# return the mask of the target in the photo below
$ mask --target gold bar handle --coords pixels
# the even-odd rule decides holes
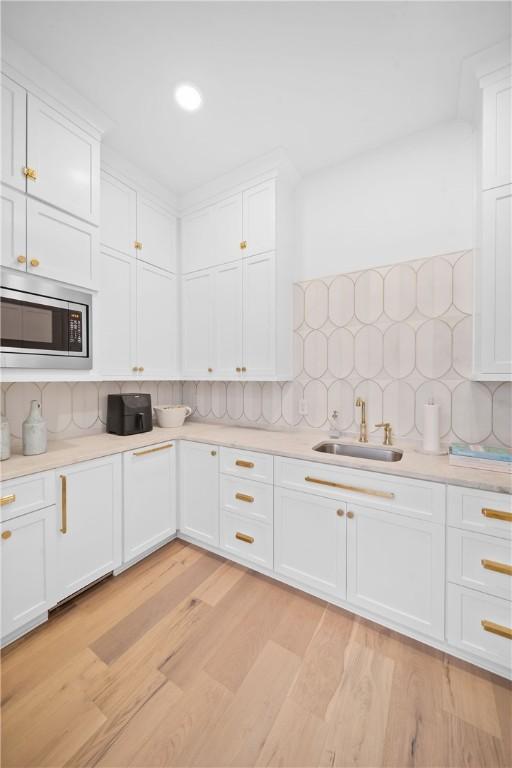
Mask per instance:
[[[484,517],[491,518],[501,520],[509,522],[512,522],[512,513],[492,509],[488,508],[482,508],[481,512]]]
[[[240,467],[247,468],[254,468],[254,463],[249,461],[241,460],[236,460],[235,464]]]
[[[60,531],[63,535],[67,533],[67,477],[64,475],[60,475],[61,485],[61,524]]]
[[[141,451],[134,452],[133,455],[136,456],[141,456],[168,449],[172,448],[173,446],[172,444],[168,444],[166,445],[160,446],[145,450]]]
[[[237,539],[244,542],[251,544],[254,542],[254,537],[248,535],[240,532],[236,532],[235,537]]]
[[[236,493],[235,496],[236,499],[242,501],[250,503],[254,503],[254,497],[243,493]]]
[[[482,620],[481,622],[482,628],[486,631],[512,640],[512,628],[507,627],[487,620]]]
[[[15,502],[17,496],[13,493],[0,498],[0,506],[8,505],[9,504]]]
[[[505,564],[490,560],[482,559],[481,562],[482,568],[493,571],[507,575],[512,576],[512,565]]]
[[[305,481],[313,483],[357,493],[389,499],[393,499],[395,497],[395,493],[357,487],[327,480],[306,476]]]

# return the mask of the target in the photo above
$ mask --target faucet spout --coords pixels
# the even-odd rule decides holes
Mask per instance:
[[[367,433],[366,412],[366,404],[364,398],[358,397],[355,403],[356,407],[361,407],[361,418],[360,427],[359,442],[367,443],[368,441]]]

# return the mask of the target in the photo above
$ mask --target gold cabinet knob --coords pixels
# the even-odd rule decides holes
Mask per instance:
[[[19,255],[17,258],[17,262],[21,264],[25,264],[27,260],[26,256],[22,255]]]
[[[140,366],[138,369],[138,371],[142,373],[144,371],[144,367]]]
[[[136,372],[138,371],[138,367],[137,366],[133,366],[132,370],[134,371],[132,372]]]
[[[135,249],[140,250],[142,250],[143,246],[143,244],[139,241],[135,241],[134,244]]]
[[[242,249],[242,250],[247,248],[247,240],[246,242],[245,240],[240,242],[240,249]]]
[[[241,372],[241,368],[240,367],[236,367],[236,372],[239,373]]]
[[[213,368],[209,367],[208,366],[208,371],[209,373],[213,372]]]
[[[35,169],[28,167],[23,167],[23,172],[26,178],[34,181],[37,180],[37,172]]]
[[[339,509],[337,510],[337,514],[339,517],[343,517],[344,515],[344,511],[343,509]]]
[[[241,370],[243,371],[241,372],[246,372],[247,370],[247,369],[244,365]]]
[[[347,514],[347,518],[351,519],[354,518],[354,513],[352,511],[348,511]]]
[[[6,530],[1,533],[2,539],[8,540],[12,535],[12,532],[9,530]]]
[[[216,450],[212,450],[211,452],[211,456],[215,456],[217,455],[217,451]]]
[[[40,265],[40,261],[38,259],[34,258],[30,260],[30,266],[34,267],[38,267]]]

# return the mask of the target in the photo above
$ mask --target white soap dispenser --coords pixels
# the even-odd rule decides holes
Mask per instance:
[[[338,420],[339,418],[339,414],[337,410],[333,410],[329,421],[330,425],[329,434],[329,438],[333,439],[337,439],[341,437],[341,432],[339,428],[339,424]]]

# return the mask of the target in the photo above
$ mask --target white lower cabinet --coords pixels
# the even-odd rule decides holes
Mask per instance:
[[[57,525],[56,548],[57,602],[62,600],[112,571],[121,564],[122,482],[121,473],[121,454],[71,465],[56,472],[57,494]]]
[[[219,459],[217,446],[208,444],[183,441],[180,445],[180,504],[179,531],[189,537],[213,546],[218,546],[219,542]]]
[[[1,530],[2,620],[2,638],[6,638],[46,613],[56,603],[54,575],[55,553],[55,505],[28,513],[2,523]]]
[[[296,582],[344,600],[346,591],[346,523],[344,503],[308,494],[277,487],[274,493],[274,567],[276,572]]]
[[[359,506],[351,503],[348,507],[347,518],[347,600],[352,604],[386,619],[426,635],[444,640],[445,540],[444,526],[395,514],[376,507]]]
[[[139,557],[158,544],[176,533],[176,452],[174,443],[169,442],[123,453],[124,497],[123,519],[124,523],[123,550],[123,559],[125,563]]]
[[[272,526],[258,521],[248,515],[233,513],[223,509],[221,513],[220,526],[220,545],[223,550],[237,558],[269,569],[273,568],[273,531]]]

